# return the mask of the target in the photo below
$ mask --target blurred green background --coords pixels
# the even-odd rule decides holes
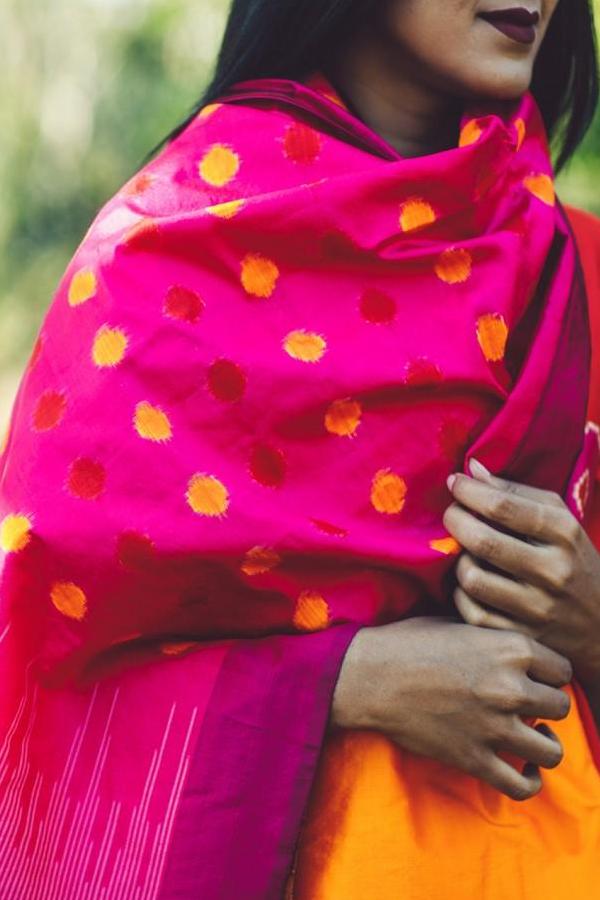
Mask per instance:
[[[227,0],[0,0],[0,51],[2,59],[2,86],[0,100],[0,428],[6,417],[19,374],[45,310],[68,261],[100,206],[138,169],[146,153],[185,116],[205,84],[224,23]],[[600,115],[584,146],[561,180],[562,199],[600,213]],[[600,0],[595,0],[600,20]]]

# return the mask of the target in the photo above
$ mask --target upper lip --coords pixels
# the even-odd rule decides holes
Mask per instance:
[[[533,12],[523,7],[510,8],[480,13],[480,16],[488,20],[509,22],[512,24],[524,26],[533,26],[537,25],[540,19],[540,15],[538,11]]]

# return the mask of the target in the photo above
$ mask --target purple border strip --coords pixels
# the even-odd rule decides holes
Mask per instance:
[[[360,626],[352,623],[305,635],[287,635],[240,641],[233,644],[224,662],[197,743],[178,813],[159,897],[164,900],[280,900],[292,865],[297,841],[329,719],[331,700],[341,665],[349,645]]]

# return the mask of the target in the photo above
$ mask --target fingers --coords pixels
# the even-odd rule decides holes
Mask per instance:
[[[509,764],[490,751],[476,776],[513,800],[520,801],[530,799],[539,793],[542,787],[542,778],[537,768],[527,765],[521,774]]]
[[[541,718],[556,721],[561,721],[567,717],[571,708],[571,698],[565,691],[532,681],[527,686],[526,695],[520,705],[519,711],[520,715],[537,719]]]
[[[443,521],[445,527],[461,546],[473,556],[483,560],[520,579],[543,588],[545,584],[548,565],[547,557],[548,551],[546,547],[539,547],[498,531],[490,525],[481,521],[471,512],[457,504],[453,504],[445,511]]]
[[[481,567],[470,553],[463,553],[459,559],[456,568],[456,574],[459,584],[469,597],[486,605],[501,613],[507,614],[508,619],[534,625],[546,625],[554,610],[556,598],[540,588],[514,580],[501,574]]]
[[[535,637],[534,629],[515,620],[489,610],[467,594],[460,586],[454,593],[454,601],[458,611],[466,623],[473,626],[490,628],[496,630],[515,631],[528,636]]]
[[[489,483],[497,488],[521,497],[546,505],[552,505],[558,507],[564,507],[564,501],[557,493],[533,487],[529,485],[508,480],[494,475],[487,470],[478,460],[470,459],[469,468],[473,477],[485,483]]]
[[[554,733],[546,726],[541,725],[536,728],[531,728],[518,718],[509,737],[498,745],[498,749],[508,752],[527,762],[539,767],[550,769],[556,768],[562,761],[564,757],[564,751],[561,743]]]
[[[569,684],[573,677],[573,669],[571,663],[564,657],[555,651],[533,640],[530,640],[530,659],[527,671],[531,678],[546,685],[557,687],[563,687]]]

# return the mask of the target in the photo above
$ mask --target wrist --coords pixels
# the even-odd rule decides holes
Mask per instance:
[[[360,729],[372,727],[368,699],[368,679],[366,675],[366,663],[369,655],[367,649],[372,637],[371,632],[375,629],[365,627],[358,631],[349,646],[343,661],[333,695],[330,718],[330,724],[335,727],[346,729]]]

